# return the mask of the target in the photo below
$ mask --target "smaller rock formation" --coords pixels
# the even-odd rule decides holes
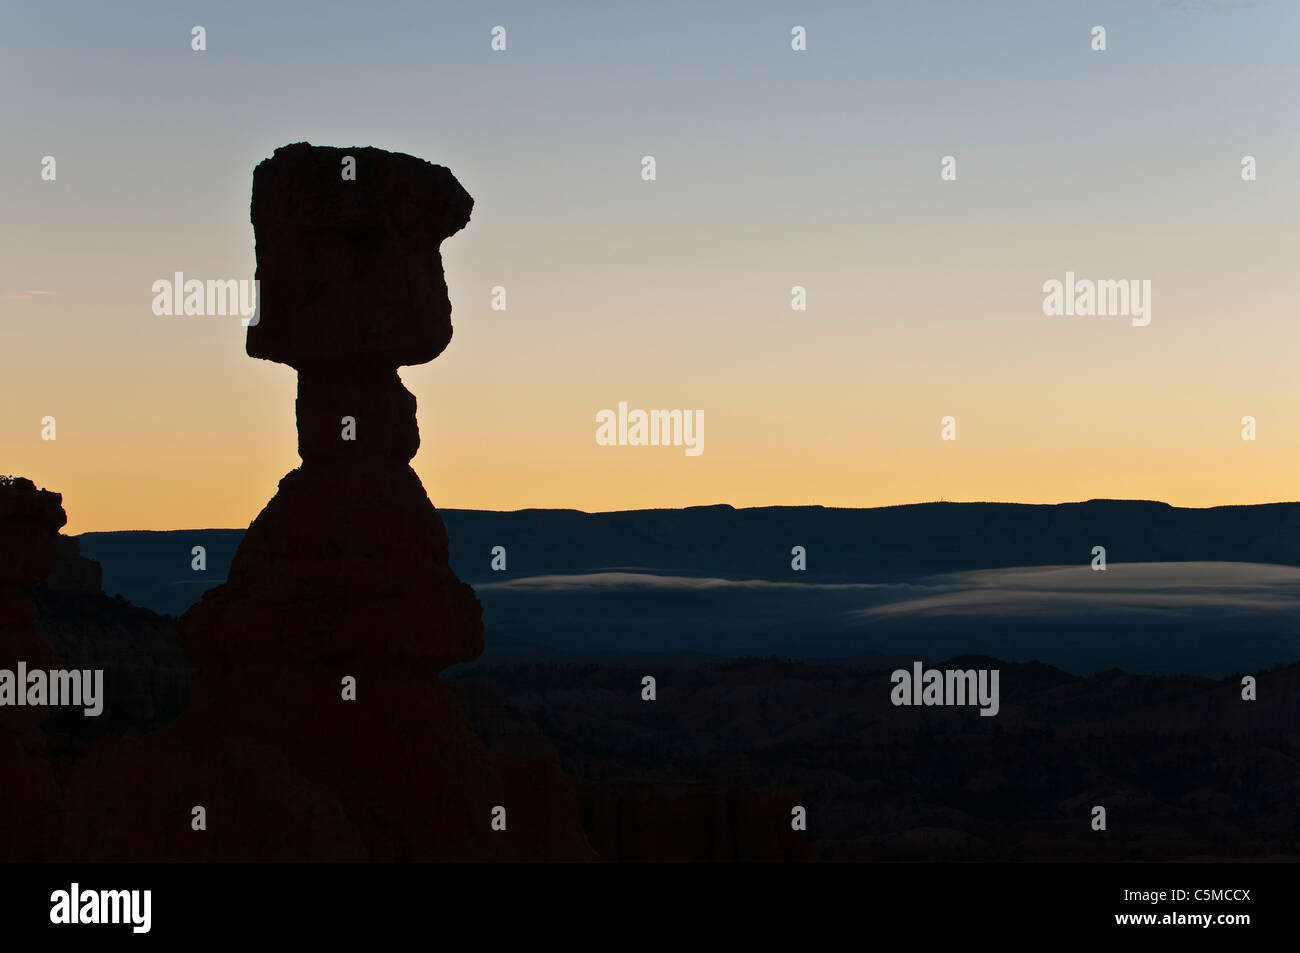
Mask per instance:
[[[54,569],[46,581],[46,585],[53,591],[72,593],[102,593],[102,568],[99,563],[81,556],[79,539],[60,534],[56,540],[56,561]]]
[[[15,672],[20,661],[30,669],[52,669],[58,664],[55,652],[38,634],[34,626],[36,607],[23,591],[44,579],[55,568],[57,531],[67,522],[59,494],[37,489],[29,479],[0,476],[0,669]],[[46,754],[45,739],[39,727],[49,711],[45,706],[0,705],[0,862],[46,860],[58,813],[59,796]]]

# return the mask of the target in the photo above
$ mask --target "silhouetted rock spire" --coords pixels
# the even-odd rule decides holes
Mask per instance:
[[[396,368],[436,358],[451,339],[451,313],[438,245],[467,223],[473,201],[448,170],[413,157],[370,148],[326,148],[299,143],[278,150],[255,170],[251,213],[257,242],[259,309],[246,337],[248,354],[297,368],[300,467],[289,473],[243,537],[225,583],[211,590],[180,619],[181,640],[196,669],[191,707],[138,748],[105,746],[87,759],[80,796],[109,787],[122,771],[147,777],[120,791],[113,837],[100,834],[81,842],[102,845],[102,859],[590,859],[574,792],[551,758],[498,758],[474,733],[438,672],[483,651],[482,608],[473,591],[450,570],[446,529],[409,462],[419,445],[414,397],[402,387]],[[207,830],[191,830],[191,812],[203,806]],[[507,830],[490,825],[496,807],[506,811]],[[354,160],[355,178],[343,176],[345,156]]]

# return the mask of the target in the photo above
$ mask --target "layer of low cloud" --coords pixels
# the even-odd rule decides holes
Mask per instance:
[[[479,592],[527,595],[634,592],[690,593],[740,591],[788,596],[803,593],[845,597],[834,601],[841,607],[860,597],[862,608],[849,609],[849,615],[863,620],[908,617],[997,615],[1008,616],[1079,614],[1091,612],[1176,613],[1217,609],[1273,612],[1300,611],[1300,567],[1230,562],[1170,562],[1162,563],[1111,563],[1105,571],[1093,571],[1089,565],[1030,567],[981,570],[932,576],[909,583],[814,583],[660,575],[644,572],[615,571],[568,575],[544,575],[476,585]]]
[[[802,591],[831,590],[842,592],[889,589],[899,587],[865,583],[835,584],[784,582],[754,579],[738,580],[710,577],[669,576],[643,572],[610,571],[582,574],[532,576],[500,582],[475,584],[475,590],[481,592],[557,592],[636,590],[679,590],[683,591],[736,590]]]
[[[1074,614],[1095,611],[1163,612],[1217,608],[1241,610],[1276,611],[1300,611],[1300,567],[1245,563],[1203,562],[1168,562],[1164,563],[1113,563],[1104,571],[1093,571],[1090,566],[1033,567],[974,571],[935,578],[926,592],[858,611],[862,619],[889,616],[1031,615]]]

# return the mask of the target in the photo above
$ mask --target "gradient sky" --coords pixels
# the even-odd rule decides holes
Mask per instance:
[[[443,245],[456,336],[440,359],[401,373],[418,400],[422,447],[413,464],[438,507],[600,510],[713,503],[869,506],[941,499],[1053,502],[1101,497],[1157,499],[1191,507],[1300,498],[1300,327],[1296,326],[1300,211],[1300,4],[1288,2],[760,3],[223,3],[5,4],[0,11],[0,468],[63,493],[71,531],[246,526],[296,462],[293,370],[245,357],[239,318],[154,316],[151,283],[163,277],[252,278],[255,262],[248,206],[253,166],[286,142],[382,146],[449,166],[477,201],[470,225]],[[596,446],[595,413],[618,404],[705,410],[705,451]],[[1151,279],[1153,321],[1042,315],[1042,283],[1069,270],[1082,277]],[[942,155],[957,156],[958,181],[939,181]],[[1241,156],[1258,158],[1259,181],[1241,182]],[[1108,28],[1108,51],[1090,51],[1092,25]],[[640,181],[643,154],[657,157],[658,182]],[[491,286],[508,288],[508,311],[490,310]],[[790,310],[793,284],[808,288],[808,311]],[[509,50],[491,52],[489,31],[505,25]],[[1258,418],[1258,441],[1240,440],[1241,417]],[[808,51],[790,51],[793,25],[807,27]],[[193,24],[207,28],[207,52],[189,49]],[[938,439],[943,415],[957,418],[958,440]],[[42,156],[56,156],[58,181],[40,180]],[[57,417],[58,440],[41,441],[43,416]]]

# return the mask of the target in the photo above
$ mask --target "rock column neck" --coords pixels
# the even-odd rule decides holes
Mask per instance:
[[[299,370],[296,406],[299,454],[305,466],[309,466],[364,459],[379,459],[400,464],[409,463],[420,446],[415,397],[403,387],[396,370],[382,367],[355,368],[313,367]]]

